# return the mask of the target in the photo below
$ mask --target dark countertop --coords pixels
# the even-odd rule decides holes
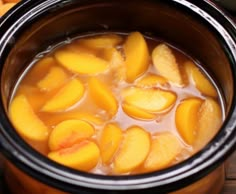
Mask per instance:
[[[224,189],[222,193],[223,194],[236,194],[236,151],[229,159],[226,163],[226,180]]]

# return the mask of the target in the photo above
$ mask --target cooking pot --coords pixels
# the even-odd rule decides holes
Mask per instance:
[[[128,0],[92,0],[27,0],[21,2],[3,17],[0,24],[0,64],[1,86],[0,115],[0,147],[5,163],[4,172],[7,184],[11,192],[16,194],[23,193],[27,194],[48,193],[73,193],[88,194],[97,193],[106,194],[139,193],[152,193],[216,194],[220,192],[224,181],[224,162],[235,149],[236,141],[236,97],[235,92],[236,70],[236,61],[235,26],[232,20],[213,4],[205,0]],[[115,176],[97,175],[73,170],[53,162],[34,150],[17,134],[8,117],[8,106],[17,81],[28,66],[38,53],[49,52],[53,45],[82,34],[101,32],[109,32],[107,31],[127,33],[133,31],[141,31],[145,36],[160,38],[176,46],[204,65],[205,69],[214,77],[223,96],[226,119],[218,133],[203,149],[190,158],[167,169],[139,175]]]

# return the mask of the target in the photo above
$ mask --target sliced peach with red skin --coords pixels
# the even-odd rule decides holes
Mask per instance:
[[[75,73],[84,74],[89,74],[91,75],[101,73],[107,70],[109,66],[109,64],[107,61],[97,57],[94,55],[88,53],[80,52],[82,53],[77,53],[66,50],[58,50],[54,55],[57,61],[63,66],[67,69]]]
[[[95,167],[97,164],[99,160],[100,156],[100,152],[98,147],[94,142],[85,140],[68,148],[66,148],[56,151],[50,152],[48,155],[49,158],[58,163],[78,170],[84,171],[88,171]]]
[[[108,164],[110,163],[114,155],[118,149],[122,140],[123,134],[122,130],[118,125],[111,123],[109,124],[107,124],[104,128],[99,139],[99,144],[101,155],[101,156],[103,163]]]
[[[165,91],[157,88],[147,88],[131,87],[127,87],[129,88],[124,89],[122,93],[123,98],[125,103],[146,111],[153,113],[156,113],[161,112],[168,109],[172,106],[173,106],[177,98],[175,93],[169,91]]]
[[[132,82],[141,75],[148,69],[149,63],[149,53],[148,49],[147,44],[142,34],[138,32],[133,32],[128,36],[126,41],[124,45],[125,58],[126,70],[126,78],[128,82]]]
[[[48,137],[48,129],[45,125],[34,112],[27,99],[24,95],[19,95],[14,98],[10,105],[9,109],[9,113],[11,120],[17,131],[18,132],[24,137],[25,137],[30,140],[41,141],[45,141]]]
[[[178,106],[176,110],[175,118],[175,122],[176,126],[177,129],[183,139],[187,144],[191,145],[194,143],[197,131],[197,123],[199,122],[198,115],[199,110],[203,102],[203,100],[199,98],[186,98],[188,99],[184,99]]]
[[[150,140],[150,134],[143,129],[137,126],[133,126],[133,127],[128,128],[125,133],[124,139],[114,160],[114,168],[113,170],[115,174],[129,173],[130,172],[140,166],[145,160],[149,152],[150,148],[151,141]]]
[[[203,73],[200,70],[192,61],[188,61],[184,63],[184,67],[187,74],[190,80],[192,79],[193,80],[196,87],[202,94],[212,97],[217,97],[217,93],[216,89]]]
[[[122,106],[123,111],[128,115],[131,117],[136,118],[134,119],[148,120],[152,120],[156,118],[156,115],[148,112],[146,111],[131,105],[127,104],[128,103],[123,103]]]
[[[160,134],[156,135],[155,135],[153,140],[152,141],[150,151],[148,156],[144,163],[143,167],[145,172],[153,171],[162,169],[168,167],[180,152],[182,148],[181,144],[177,137],[173,134],[169,132],[168,132]]]
[[[104,34],[106,35],[101,35],[94,37],[85,38],[78,41],[78,43],[84,46],[92,48],[105,48],[114,47],[121,43],[123,39],[121,36],[114,34]]]
[[[222,110],[218,102],[211,98],[206,98],[206,99],[201,106],[198,113],[197,136],[196,134],[195,146],[194,147],[198,150],[200,149],[208,143],[216,134],[219,130],[223,122],[223,117]]]
[[[54,112],[63,111],[73,105],[81,99],[84,94],[84,87],[82,83],[77,79],[72,79],[62,88],[50,99],[48,100],[42,108],[41,111],[46,112]]]
[[[50,91],[54,89],[58,88],[64,84],[68,77],[64,70],[62,68],[58,67],[54,66],[56,67],[52,67],[42,80],[40,80],[37,84],[38,87],[42,90],[46,91]]]
[[[141,87],[150,87],[163,86],[167,84],[168,82],[169,81],[165,78],[159,75],[154,74],[150,74],[150,73],[146,75],[145,76],[138,80],[137,81],[135,84],[136,86]]]
[[[182,86],[184,85],[184,82],[182,78],[179,66],[173,53],[171,49],[165,44],[160,44],[153,50],[152,54],[152,58],[154,65],[154,66],[160,75],[164,77],[170,81],[171,82],[177,85]]]
[[[108,86],[102,82],[98,79],[94,77],[91,77],[89,81],[89,91],[91,95],[92,98],[97,105],[98,106],[103,109],[105,110],[113,116],[115,115],[118,109],[118,103],[114,95]]]
[[[84,121],[80,120],[65,120],[57,125],[52,131],[49,137],[49,139],[48,144],[51,151],[59,150],[61,149],[70,147],[75,144],[81,142],[81,141],[91,137],[93,134],[94,136],[95,131],[94,127],[90,124]]]

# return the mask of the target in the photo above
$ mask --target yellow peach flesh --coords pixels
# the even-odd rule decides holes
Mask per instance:
[[[78,41],[78,43],[84,46],[92,48],[105,48],[114,47],[122,42],[122,40],[123,40],[121,36],[114,34],[110,34],[108,35],[102,35],[95,37],[82,39]]]
[[[189,61],[184,64],[184,67],[189,78],[189,79],[193,79],[194,83],[195,83],[196,87],[202,94],[212,97],[217,97],[217,92],[215,88],[208,79],[207,79],[196,65],[194,65],[194,63],[190,61]]]
[[[42,108],[41,111],[46,112],[54,112],[63,111],[73,105],[81,99],[84,93],[84,87],[82,83],[77,79],[73,79],[67,83],[63,88],[59,90],[59,92],[55,94],[52,98],[48,100]]]
[[[77,144],[74,145],[68,148],[62,149],[57,151],[51,152],[48,155],[49,158],[56,162],[66,166],[69,167],[79,170],[86,171],[90,170],[96,166],[98,162],[100,156],[100,152],[98,147],[94,142],[88,141],[82,141],[81,143]]]
[[[96,78],[94,77],[89,80],[89,91],[91,96],[96,104],[101,108],[105,110],[113,116],[114,115],[115,115],[118,109],[118,104],[116,99],[111,90],[102,82]]]
[[[183,139],[187,144],[192,145],[196,137],[197,129],[196,127],[198,122],[198,113],[201,106],[203,102],[204,101],[198,98],[189,98],[184,100],[178,105],[178,106],[176,110],[175,120],[176,126],[177,129]]]
[[[113,156],[117,150],[121,142],[122,138],[122,130],[115,124],[109,124],[105,126],[99,139],[99,144],[101,155],[101,156],[103,163],[107,164],[110,163],[111,160]]]
[[[147,132],[143,129],[139,127],[132,127],[128,129],[127,129],[125,133],[124,139],[114,160],[114,173],[127,173],[133,170],[141,165],[145,160],[149,152],[150,148],[150,136],[148,132]]]
[[[80,52],[82,53],[77,53],[65,50],[60,50],[62,51],[57,51],[54,56],[59,63],[67,69],[73,72],[83,74],[96,74],[101,73],[107,70],[109,66],[108,62],[91,54]]]
[[[103,53],[103,58],[109,62],[110,64],[110,69],[114,76],[117,80],[125,80],[126,74],[125,70],[126,72],[125,66],[124,59],[122,55],[119,51],[114,48],[107,48],[109,49],[105,49]]]
[[[148,120],[152,120],[156,118],[156,115],[148,112],[144,110],[138,108],[134,106],[130,105],[126,103],[123,103],[122,106],[124,112],[131,117],[135,118],[136,119]]]
[[[65,82],[67,78],[67,76],[63,69],[59,67],[52,67],[49,71],[47,75],[41,80],[37,83],[37,86],[42,90],[46,91],[50,91],[59,87],[63,85]]]
[[[136,85],[136,86],[141,87],[150,87],[163,86],[167,84],[169,82],[163,77],[158,75],[152,74],[147,74],[147,75],[143,77],[139,80],[137,80]]]
[[[93,126],[86,122],[81,120],[65,120],[57,125],[52,131],[49,137],[49,139],[48,144],[51,151],[53,151],[69,147],[83,140],[91,137],[95,132]]]
[[[149,61],[149,53],[146,41],[145,40],[141,33],[137,32],[134,32],[130,34],[127,39],[124,46],[124,50],[126,58],[125,62],[126,66],[126,78],[128,82],[132,82],[141,75],[148,69]]]
[[[172,51],[168,46],[164,44],[160,44],[153,50],[152,54],[152,58],[154,65],[156,69],[160,74],[162,76],[169,80],[171,82],[180,86],[183,86],[184,84],[179,67],[178,62],[177,64],[176,59]]]
[[[45,123],[50,126],[54,126],[58,124],[63,121],[68,120],[74,119],[81,120],[85,121],[94,125],[100,125],[104,124],[105,121],[101,118],[91,113],[76,111],[72,111],[63,113],[65,112],[55,114],[48,119]]]
[[[32,109],[32,108],[27,99],[24,95],[20,95],[15,97],[11,104],[9,108],[9,114],[12,122],[18,132],[23,136],[29,139],[30,140],[43,141],[47,139],[48,137],[48,129],[44,124],[37,116]]]
[[[180,152],[181,150],[181,144],[179,140],[178,140],[176,136],[168,132],[162,134],[156,135],[152,141],[150,152],[144,164],[144,171],[153,171],[162,169],[168,167],[170,164],[176,157]]]
[[[136,87],[130,87],[123,90],[122,95],[125,103],[126,103],[140,109],[153,113],[157,113],[166,110],[172,106],[173,106],[176,100],[176,94],[171,92],[155,88],[148,88],[144,89]]]
[[[196,137],[195,146],[194,146],[196,150],[199,150],[200,149],[210,141],[216,134],[219,130],[223,122],[223,117],[222,112],[220,106],[215,100],[211,98],[207,98],[202,105],[199,110],[198,117],[197,133]]]

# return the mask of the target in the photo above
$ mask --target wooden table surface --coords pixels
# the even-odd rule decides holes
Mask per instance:
[[[228,160],[226,167],[227,165],[226,170],[226,180],[224,188],[222,192],[222,194],[236,194],[236,152],[229,158],[229,162]]]

